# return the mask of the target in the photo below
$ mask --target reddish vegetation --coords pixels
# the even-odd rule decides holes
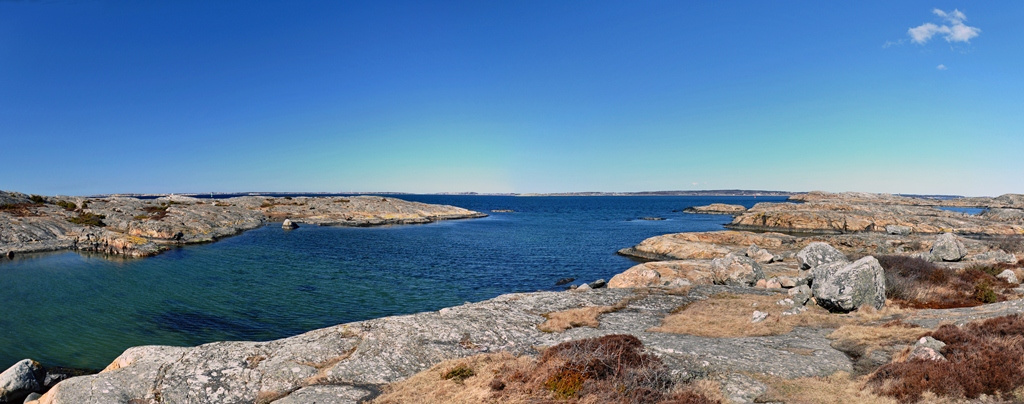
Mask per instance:
[[[490,385],[496,396],[507,395],[511,397],[525,395],[563,400],[574,400],[586,398],[587,402],[616,403],[710,404],[715,402],[694,391],[683,391],[671,392],[675,384],[670,377],[666,367],[658,358],[643,352],[643,346],[640,340],[630,335],[609,335],[604,337],[566,342],[547,349],[532,369],[513,371],[497,375]]]
[[[971,323],[963,327],[945,325],[932,333],[933,337],[948,344],[940,351],[948,360],[936,361],[919,359],[900,363],[890,363],[879,368],[871,377],[869,383],[873,385],[876,393],[891,396],[903,403],[916,402],[926,390],[941,396],[976,398],[983,394],[990,395],[999,394],[1005,396],[1017,388],[1024,386],[1024,378],[1019,376],[1024,369],[1024,317],[1018,314]]]
[[[945,308],[970,307],[1008,299],[1007,289],[1012,286],[994,276],[992,267],[972,267],[957,271],[940,267],[923,259],[905,256],[888,255],[878,257],[879,262],[885,271],[887,297],[904,307],[917,308]],[[999,271],[1013,266],[1000,266]]]

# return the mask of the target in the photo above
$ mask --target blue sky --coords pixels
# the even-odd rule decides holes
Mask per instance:
[[[869,2],[528,1],[473,1],[462,2],[0,1],[0,189],[43,194],[85,194],[135,192],[285,191],[530,192],[731,189],[815,190],[990,195],[1024,191],[1024,2],[877,1]]]

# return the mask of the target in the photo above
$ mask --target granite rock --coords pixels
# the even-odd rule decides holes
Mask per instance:
[[[812,286],[812,293],[818,304],[831,311],[842,312],[849,312],[864,306],[871,306],[877,309],[884,307],[886,286],[884,271],[878,262],[874,257],[868,256],[852,263],[840,261],[818,265],[813,268],[814,278]]]

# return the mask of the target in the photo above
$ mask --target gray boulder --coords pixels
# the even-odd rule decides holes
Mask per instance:
[[[40,364],[30,359],[23,359],[0,374],[0,403],[19,402],[31,393],[40,391],[41,387],[38,379],[44,375],[44,370]]]
[[[905,236],[911,234],[913,229],[909,226],[897,225],[886,225],[885,228],[887,234]]]
[[[813,269],[814,277],[812,292],[819,305],[831,311],[840,312],[849,312],[864,306],[872,306],[877,309],[881,309],[885,303],[885,278],[883,269],[875,258],[870,255],[852,263],[844,262],[834,262],[817,266]]]
[[[812,242],[796,254],[800,269],[811,269],[823,264],[838,262],[849,262],[844,254],[827,243],[821,242]]]
[[[996,276],[996,277],[1005,281],[1012,284],[1018,284],[1020,283],[1014,271],[1010,270],[1011,269],[1007,269],[1002,272]]]
[[[951,233],[945,233],[938,236],[929,253],[933,261],[957,262],[964,258],[967,254],[967,250],[962,241],[955,235]]]
[[[285,219],[282,224],[282,228],[285,229],[294,229],[300,227],[295,223],[293,222],[289,219]]]
[[[764,273],[758,263],[747,257],[730,253],[724,257],[714,259],[711,263],[712,277],[715,284],[746,286],[752,286],[758,282],[758,280],[765,279]]]

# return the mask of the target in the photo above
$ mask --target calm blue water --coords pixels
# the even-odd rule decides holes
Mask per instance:
[[[102,368],[129,346],[154,344],[193,345],[219,340],[270,340],[345,322],[438,309],[512,292],[562,289],[553,285],[559,278],[576,277],[577,283],[610,278],[635,263],[614,253],[652,236],[673,232],[719,230],[730,216],[686,214],[672,211],[713,202],[737,203],[750,207],[756,202],[785,200],[781,197],[537,197],[403,195],[402,199],[454,205],[491,214],[486,218],[421,225],[372,228],[303,227],[289,232],[274,224],[209,244],[178,248],[153,258],[128,260],[68,253],[30,256],[0,263],[0,370],[23,358],[33,358],[47,365]],[[648,216],[667,218],[663,221],[636,220]],[[514,209],[515,213],[490,213],[494,209]]]
[[[987,209],[983,208],[963,207],[949,207],[940,206],[938,209],[955,212],[964,213],[970,215],[978,215],[982,213]]]

